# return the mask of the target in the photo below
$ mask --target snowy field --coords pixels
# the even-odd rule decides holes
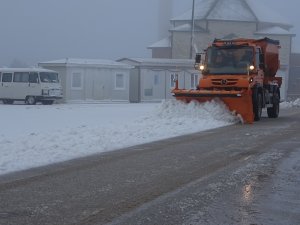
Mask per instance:
[[[229,112],[223,104],[215,101],[201,104],[193,103],[186,105],[171,99],[162,103],[118,104],[74,104],[40,105],[29,106],[24,104],[12,105],[0,105],[1,126],[0,135],[0,174],[17,171],[90,155],[168,138],[203,131],[236,123],[240,121]],[[283,107],[292,107],[296,105],[300,105],[300,101],[287,104]]]

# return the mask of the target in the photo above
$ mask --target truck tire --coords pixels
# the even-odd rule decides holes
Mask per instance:
[[[43,105],[52,105],[54,102],[54,100],[45,100],[41,101]]]
[[[25,104],[31,105],[35,105],[36,104],[36,100],[34,96],[29,96],[27,97],[25,102],[27,103]]]
[[[2,102],[3,100],[3,104],[13,104],[14,102],[14,100],[8,99],[3,99]]]
[[[278,118],[279,114],[280,105],[280,101],[278,92],[276,92],[275,94],[274,92],[273,99],[273,106],[268,108],[267,109],[267,113],[269,118]]]
[[[262,111],[262,94],[260,93],[256,93],[258,94],[254,95],[253,100],[253,109],[254,117],[254,121],[259,121],[261,119]]]

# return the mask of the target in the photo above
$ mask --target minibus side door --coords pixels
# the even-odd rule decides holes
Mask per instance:
[[[42,91],[41,88],[41,84],[40,86],[38,74],[37,72],[30,72],[29,77],[29,83],[30,95],[33,96],[40,96]]]
[[[1,89],[0,94],[0,98],[3,99],[13,99],[12,93],[13,95],[12,84],[12,73],[10,72],[3,72],[2,75]]]
[[[12,86],[14,91],[13,93],[14,99],[23,100],[25,100],[28,95],[29,90],[28,85],[29,87],[29,72],[14,72],[13,81]]]

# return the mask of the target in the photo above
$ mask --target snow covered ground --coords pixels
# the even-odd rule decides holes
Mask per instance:
[[[172,137],[201,131],[232,124],[238,121],[220,102],[213,102],[202,104],[192,103],[188,105],[172,100],[161,103],[129,104],[76,104],[38,105],[30,106],[22,104],[10,105],[0,105],[1,128],[0,133],[0,174],[26,169],[63,161],[102,152],[110,151],[122,148]]]
[[[154,141],[215,128],[229,125],[240,121],[231,114],[222,103],[213,101],[201,104],[193,103],[188,105],[172,100],[160,103],[120,104],[74,104],[40,105],[30,106],[22,104],[10,105],[0,105],[1,128],[0,133],[0,174],[7,173],[64,161],[97,153],[105,152]],[[291,107],[300,106],[300,99],[294,102],[281,104],[284,107]]]

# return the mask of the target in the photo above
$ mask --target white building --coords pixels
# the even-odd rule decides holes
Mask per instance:
[[[160,101],[164,99],[169,99],[173,98],[171,92],[175,85],[174,79],[178,77],[180,88],[193,89],[197,88],[199,77],[199,71],[194,70],[194,60],[184,59],[169,59],[147,58],[149,59],[141,58],[123,58],[116,61],[120,62],[125,63],[133,67],[130,73],[130,102],[143,102]]]
[[[57,71],[60,77],[63,89],[64,101],[87,101],[91,100],[102,101],[122,101],[129,102],[129,72],[132,67],[126,64],[108,60],[88,59],[77,59],[65,58],[67,59],[53,60],[55,61],[42,62],[38,64],[41,67]]]

